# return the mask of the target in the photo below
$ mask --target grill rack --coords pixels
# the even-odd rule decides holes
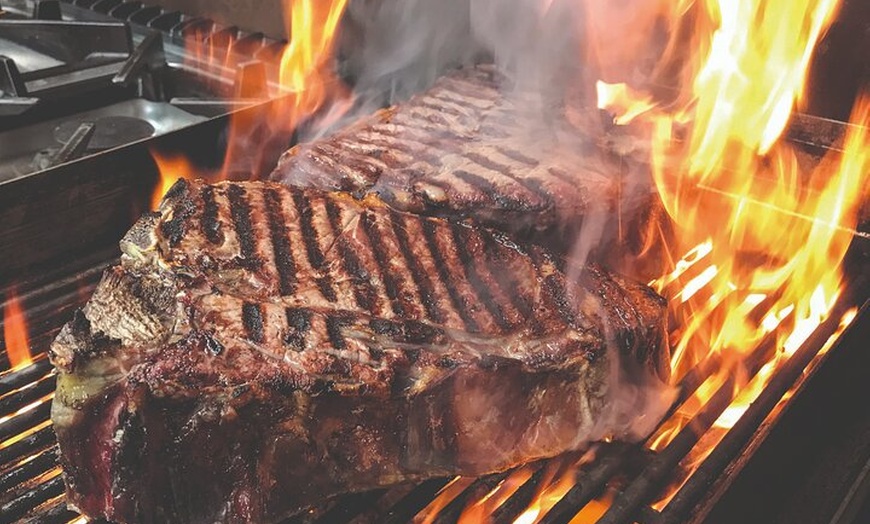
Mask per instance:
[[[785,394],[798,388],[822,359],[817,359],[823,345],[836,332],[842,315],[852,306],[863,306],[854,325],[867,331],[870,317],[867,280],[866,271],[857,273],[827,319],[775,373],[765,389],[660,512],[650,505],[660,497],[662,488],[672,484],[681,474],[680,464],[735,397],[733,381],[726,380],[694,417],[665,448],[656,453],[639,444],[603,443],[597,446],[594,460],[575,469],[571,488],[539,521],[546,524],[569,523],[581,509],[609,489],[613,497],[608,510],[596,521],[600,524],[626,523],[659,524],[693,521],[705,512],[701,500],[709,497],[711,488],[758,435],[761,424],[775,413]],[[74,309],[81,306],[94,289],[103,270],[117,260],[112,256],[95,256],[84,269],[76,268],[71,277],[54,279],[49,285],[19,294],[30,325],[33,364],[11,371],[5,351],[0,352],[0,443],[17,436],[21,438],[0,450],[0,522],[62,523],[75,521],[81,516],[66,508],[56,441],[48,419],[56,375],[44,352]],[[536,495],[561,477],[547,473],[560,464],[574,463],[578,456],[568,456],[524,465],[517,469],[476,478],[436,478],[419,483],[337,497],[322,506],[287,520],[285,524],[352,522],[382,522],[391,524],[411,521],[438,497],[445,499],[443,507],[431,518],[434,523],[456,522],[466,507],[486,496],[523,467],[529,475],[489,516],[494,523],[511,523],[526,510]],[[678,396],[671,413],[705,381],[719,364],[714,356],[699,363],[680,380]],[[747,360],[748,373],[755,375],[777,347],[771,334],[760,343]],[[450,498],[441,494],[449,488],[456,493]],[[767,300],[755,307],[764,313]],[[837,351],[836,343],[825,356]]]

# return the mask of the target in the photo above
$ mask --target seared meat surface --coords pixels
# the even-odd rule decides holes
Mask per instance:
[[[295,186],[348,191],[357,195],[376,194],[395,208],[421,214],[454,218],[472,217],[481,224],[539,240],[545,232],[562,244],[570,243],[585,218],[592,214],[605,215],[607,222],[628,221],[651,204],[651,192],[648,185],[638,183],[637,177],[619,176],[629,170],[630,155],[618,154],[587,121],[574,123],[566,115],[572,108],[552,108],[558,115],[548,119],[524,106],[522,95],[505,96],[493,67],[483,65],[457,70],[439,79],[431,88],[406,101],[368,116],[328,137],[313,142],[300,144],[286,152],[269,178]]]
[[[398,212],[372,196],[361,200],[344,193],[292,188],[264,182],[206,184],[180,181],[170,190],[157,212],[145,214],[122,240],[122,263],[107,271],[90,302],[66,325],[52,346],[51,357],[60,372],[52,416],[61,450],[69,501],[88,516],[122,522],[274,522],[328,496],[447,474],[479,475],[576,449],[604,435],[627,439],[623,419],[640,415],[614,398],[622,385],[661,384],[667,369],[663,300],[648,288],[594,267],[561,269],[555,259],[541,248],[526,248],[485,227]]]

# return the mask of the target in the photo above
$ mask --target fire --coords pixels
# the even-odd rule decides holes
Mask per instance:
[[[151,203],[151,209],[156,210],[167,191],[181,178],[190,178],[197,175],[197,171],[194,165],[188,160],[186,156],[180,154],[166,155],[152,149],[150,153],[159,171],[159,177],[158,182],[152,194]]]
[[[415,516],[413,522],[420,524],[430,524],[435,521],[440,511],[445,507],[475,480],[471,477],[455,477],[443,487],[435,498]]]
[[[650,284],[670,299],[672,317],[676,320],[672,366],[674,380],[679,380],[693,366],[709,357],[719,358],[720,369],[694,393],[647,443],[653,449],[664,448],[721,385],[734,380],[736,399],[714,425],[724,430],[733,426],[775,372],[829,315],[843,289],[842,261],[854,235],[859,205],[870,196],[868,173],[870,169],[870,94],[861,95],[856,103],[841,153],[831,153],[812,169],[801,168],[795,148],[781,138],[795,107],[801,103],[813,50],[839,8],[837,0],[673,0],[672,36],[652,81],[660,83],[667,70],[676,81],[676,92],[663,99],[661,93],[601,81],[597,83],[598,106],[614,114],[614,123],[646,129],[650,140],[653,177],[662,203],[674,224],[675,237],[667,251],[677,261],[670,272]],[[775,336],[774,353],[769,361],[750,371],[745,358],[767,337]],[[705,452],[703,448],[686,458],[688,464],[696,463]]]
[[[13,288],[7,299],[4,310],[4,342],[11,369],[17,369],[30,365],[32,360],[25,316],[22,309],[19,297]]]
[[[350,107],[352,100],[335,73],[332,61],[334,44],[340,20],[348,0],[284,0],[284,12],[289,40],[274,61],[265,58],[267,71],[259,70],[254,62],[245,63],[231,51],[233,41],[219,41],[205,31],[193,31],[185,38],[188,66],[207,69],[224,76],[235,73],[233,92],[228,96],[240,102],[241,109],[230,114],[226,148],[221,169],[215,173],[195,169],[179,155],[153,155],[161,172],[161,181],[152,199],[152,208],[156,206],[168,188],[180,177],[200,177],[216,180],[257,178],[266,174],[275,158],[285,150],[298,126],[326,106],[330,109],[318,121],[316,128],[327,127]],[[272,102],[254,106],[255,102],[268,100]]]
[[[278,98],[263,111],[234,113],[231,118],[227,150],[221,173],[221,179],[232,178],[236,171],[249,175],[260,176],[264,167],[264,159],[285,149],[293,130],[327,104],[334,111],[333,119],[350,106],[349,95],[334,73],[333,48],[340,20],[348,0],[285,0],[285,16],[290,39],[280,56],[277,86],[268,86],[268,90]],[[253,89],[244,83],[261,81],[256,75],[251,78],[242,77],[237,90],[242,93]],[[320,125],[327,126],[332,122],[329,117]]]
[[[575,481],[575,475],[573,470],[565,473],[560,477],[558,481],[550,485],[539,494],[525,511],[520,516],[515,519],[514,524],[533,524],[537,522],[564,497],[573,486]]]
[[[487,494],[480,498],[471,502],[463,511],[458,520],[458,524],[475,524],[481,522],[485,522],[489,516],[507,500],[527,481],[533,476],[533,469],[529,466],[525,466],[520,468],[513,472],[503,481]]]

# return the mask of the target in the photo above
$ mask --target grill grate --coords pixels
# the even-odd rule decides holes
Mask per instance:
[[[504,490],[508,493],[488,513],[490,522],[510,523],[525,515],[531,502],[560,483],[568,483],[557,502],[536,517],[540,523],[568,523],[581,511],[589,510],[604,494],[611,500],[597,523],[664,523],[685,522],[716,480],[738,455],[789,390],[794,388],[826,342],[836,331],[843,313],[867,297],[864,279],[855,279],[829,316],[778,371],[758,398],[660,512],[650,506],[660,497],[662,488],[677,482],[682,470],[680,464],[736,396],[733,382],[727,379],[685,427],[665,448],[656,453],[639,444],[601,443],[583,457],[575,455],[524,465],[514,470],[473,479],[460,477],[431,479],[414,486],[405,485],[341,497],[303,515],[290,518],[287,523],[368,522],[403,523],[426,516],[426,522],[442,523],[457,522],[473,505]],[[27,522],[72,522],[81,517],[66,508],[55,440],[48,418],[56,377],[44,351],[74,307],[80,307],[93,290],[103,269],[113,261],[102,260],[68,278],[55,278],[50,285],[21,294],[32,329],[33,364],[11,371],[6,359],[0,365],[0,442],[0,522],[22,519]],[[716,356],[702,361],[683,377],[675,407],[692,395],[717,368]],[[775,348],[773,335],[763,340],[748,359],[748,373],[756,374]],[[754,314],[765,314],[765,301]]]

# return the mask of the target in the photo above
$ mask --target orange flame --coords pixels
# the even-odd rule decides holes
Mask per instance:
[[[451,481],[446,484],[438,493],[434,499],[414,517],[413,522],[419,524],[430,524],[435,521],[442,509],[443,509],[475,480],[473,477],[454,477]]]
[[[656,97],[656,93],[628,88],[625,84],[598,82],[598,105],[614,114],[616,125],[632,124],[648,130],[653,176],[661,200],[675,227],[675,244],[669,246],[669,256],[679,260],[670,272],[650,284],[669,298],[678,329],[674,337],[672,368],[675,381],[708,356],[719,355],[722,368],[696,391],[648,442],[652,449],[664,448],[720,386],[730,379],[735,381],[736,399],[716,422],[717,428],[729,428],[736,422],[775,372],[828,316],[843,289],[842,261],[853,237],[859,205],[870,196],[868,176],[870,169],[870,94],[859,97],[850,120],[842,153],[829,153],[813,170],[801,166],[796,149],[781,139],[794,107],[801,102],[812,52],[837,11],[838,0],[672,0],[672,37],[651,81],[659,83],[667,71],[677,82],[675,95],[668,102]],[[775,336],[775,354],[758,369],[747,369],[745,360],[765,336]],[[686,465],[696,464],[706,445],[685,460]]]
[[[599,109],[608,109],[614,111],[617,115],[614,119],[614,123],[618,125],[626,125],[642,114],[652,109],[655,105],[651,97],[636,93],[624,83],[609,84],[600,80],[596,82],[597,105]]]
[[[180,177],[206,177],[212,180],[256,177],[270,167],[264,161],[280,154],[286,147],[294,130],[305,120],[327,104],[331,110],[318,124],[324,127],[329,125],[351,106],[350,95],[335,75],[332,61],[334,41],[347,0],[284,0],[284,10],[290,39],[273,61],[265,58],[267,68],[273,67],[277,74],[241,74],[247,64],[242,63],[242,57],[232,53],[233,37],[219,39],[204,30],[191,32],[185,39],[188,66],[204,69],[223,76],[236,72],[234,91],[230,97],[251,106],[230,113],[226,150],[221,169],[216,173],[196,171],[173,155],[169,163],[155,155],[163,179],[152,200],[152,207],[159,201],[166,189]],[[253,106],[255,101],[273,100],[267,104]]]
[[[528,480],[532,477],[534,470],[529,466],[525,466],[520,468],[513,472],[503,481],[488,493],[476,500],[470,502],[468,506],[463,511],[458,520],[458,524],[474,524],[487,521],[494,511],[498,508],[506,501]]]
[[[159,171],[159,178],[151,197],[151,210],[157,210],[163,197],[173,184],[182,178],[189,179],[197,176],[197,171],[194,165],[182,154],[166,155],[153,149],[149,151]]]
[[[264,157],[269,153],[270,139],[282,137],[279,141],[283,150],[292,132],[305,119],[312,115],[328,102],[338,115],[350,106],[349,95],[334,73],[333,58],[333,47],[336,34],[347,0],[285,0],[285,14],[290,39],[280,56],[277,88],[270,88],[272,94],[279,97],[262,113],[236,112],[231,117],[228,146],[221,174],[222,180],[233,177],[235,171],[241,170],[246,176],[257,173]],[[249,80],[242,77],[239,89],[243,93],[250,88],[243,84]],[[251,81],[260,81],[255,76]]]
[[[17,294],[13,289],[10,293],[5,305],[4,312],[4,338],[6,353],[10,361],[10,365],[13,370],[28,366],[32,363],[26,320]]]
[[[557,481],[546,488],[537,496],[525,511],[514,520],[514,524],[533,524],[537,522],[547,514],[568,492],[575,485],[575,473],[573,470],[563,474]]]

